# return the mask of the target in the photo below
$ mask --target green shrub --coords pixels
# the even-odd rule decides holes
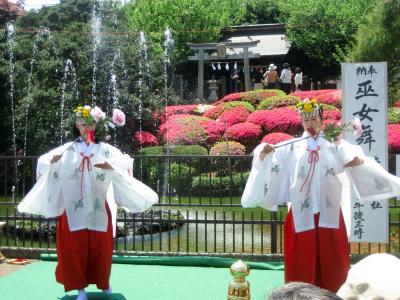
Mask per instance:
[[[150,182],[155,183],[159,188],[159,192],[163,192],[167,193],[167,191],[162,191],[166,186],[165,182],[169,182],[169,189],[171,194],[173,195],[174,191],[180,194],[188,193],[191,186],[192,178],[195,174],[195,170],[187,165],[182,163],[171,163],[168,167],[168,165],[164,163],[157,166],[152,166],[150,169]]]
[[[245,185],[249,175],[248,171],[241,176],[240,174],[235,174],[231,176],[233,177],[228,176],[214,177],[210,177],[206,175],[199,177],[194,177],[192,181],[192,194],[197,195],[204,195],[217,197],[218,196],[241,196]]]
[[[204,147],[197,145],[176,145],[172,147],[171,146],[170,151],[171,155],[194,156],[203,155],[208,155],[208,150]],[[165,148],[165,153],[167,153],[166,146]]]
[[[256,105],[268,98],[274,96],[284,96],[286,95],[283,91],[275,89],[265,89],[267,90],[263,90],[251,91],[242,93],[242,101],[246,101],[251,103],[254,105]]]
[[[164,147],[162,146],[156,146],[152,147],[149,147],[140,149],[139,151],[139,155],[151,156],[156,155],[164,155]]]
[[[269,97],[261,102],[256,109],[261,110],[267,110],[279,107],[294,105],[296,105],[297,102],[301,101],[301,98],[296,96],[285,95],[283,96],[275,96]]]
[[[388,108],[388,123],[391,124],[399,124],[400,122],[400,108],[395,107],[392,107]]]
[[[232,108],[241,106],[248,110],[249,112],[253,112],[255,109],[253,105],[248,102],[242,101],[231,101],[233,102],[228,102],[223,104],[223,111],[226,111]]]

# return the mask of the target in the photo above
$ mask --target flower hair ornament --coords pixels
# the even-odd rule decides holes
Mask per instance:
[[[96,125],[96,132],[100,135],[105,135],[108,131],[108,127],[112,128],[124,126],[125,124],[125,114],[121,110],[117,109],[113,109],[113,113],[111,118],[106,116],[106,114],[97,106],[92,107],[88,105],[83,106],[79,106],[74,110],[75,114],[75,123],[78,125]],[[94,131],[87,131],[87,135],[85,138],[88,143],[93,142],[94,138]]]
[[[301,116],[302,119],[311,118],[317,116],[321,114],[321,107],[319,103],[318,103],[316,99],[309,99],[307,98],[302,101],[298,102],[296,106],[297,110]]]
[[[116,126],[120,127],[125,125],[125,114],[121,110],[117,109],[113,109],[113,114],[111,118],[107,117],[105,113],[100,108],[96,106],[92,108],[91,106],[87,105],[83,106],[79,106],[73,111],[75,112],[76,124],[80,124],[91,125],[97,124],[104,123],[110,127],[113,128]]]

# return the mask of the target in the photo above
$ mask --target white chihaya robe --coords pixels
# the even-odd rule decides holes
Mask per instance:
[[[102,143],[87,145],[83,142],[67,143],[41,156],[38,161],[37,172],[37,182],[31,190],[24,198],[18,206],[20,212],[42,215],[47,218],[59,216],[66,210],[70,231],[76,231],[82,229],[87,229],[105,232],[108,224],[105,203],[106,198],[111,211],[113,222],[115,230],[116,204],[119,204],[131,212],[142,212],[158,202],[158,195],[150,188],[131,176],[132,172],[133,160],[127,155],[122,153],[116,148],[108,144]],[[95,167],[96,164],[100,164],[105,162],[109,163],[114,170],[108,170]],[[58,162],[50,164],[52,156],[63,153],[62,157]]]
[[[291,202],[296,233],[315,228],[313,214],[320,212],[319,226],[327,228],[338,228],[342,191],[342,184],[337,175],[345,171],[344,176],[348,176],[355,189],[360,201],[382,200],[392,196],[400,195],[400,179],[390,174],[382,167],[372,159],[364,155],[360,147],[352,145],[345,141],[341,142],[339,146],[330,143],[321,136],[316,139],[310,138],[298,141],[290,145],[277,148],[261,161],[258,156],[266,143],[260,144],[254,151],[254,157],[251,172],[244,191],[241,202],[243,207],[253,207],[258,206],[275,211],[280,204]],[[364,159],[364,164],[344,169],[343,165],[357,156]],[[310,151],[319,149],[315,159],[315,163],[310,162]],[[309,136],[306,131],[302,137]],[[290,142],[286,141],[275,146]]]

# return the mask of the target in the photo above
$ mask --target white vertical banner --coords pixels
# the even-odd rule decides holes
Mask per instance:
[[[349,123],[357,117],[361,120],[363,132],[360,137],[354,137],[352,133],[346,133],[345,138],[350,142],[361,146],[365,154],[372,157],[378,162],[387,170],[388,158],[387,108],[387,62],[369,62],[367,63],[346,63],[342,64],[343,111],[342,112],[344,122]],[[351,203],[351,218],[350,241],[355,242],[388,242],[388,200],[364,203],[360,203],[353,192]]]

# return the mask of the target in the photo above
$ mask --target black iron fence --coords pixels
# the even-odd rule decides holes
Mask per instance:
[[[154,252],[213,254],[281,254],[283,250],[283,224],[287,209],[282,207],[276,212],[269,212],[259,208],[243,209],[239,201],[250,171],[252,156],[135,156],[134,176],[153,188],[160,196],[159,203],[148,212],[137,214],[127,213],[123,210],[119,211],[117,219],[117,229],[115,241],[115,251]],[[0,247],[40,248],[46,250],[55,248],[56,219],[46,219],[42,217],[16,213],[16,206],[33,185],[35,181],[36,157],[25,157],[0,157]],[[389,244],[367,243],[351,243],[352,254],[366,254],[376,252],[386,252],[399,253],[400,205],[395,199],[391,199],[389,225],[390,231]]]

